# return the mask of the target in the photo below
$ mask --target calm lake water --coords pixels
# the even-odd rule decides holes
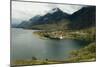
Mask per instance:
[[[68,58],[69,54],[70,51],[73,50],[79,49],[84,47],[85,46],[85,42],[84,41],[72,40],[62,40],[46,39],[42,39],[38,37],[39,36],[33,34],[33,32],[36,30],[29,30],[13,28],[11,30],[11,60],[18,60],[22,59],[26,60],[27,59],[31,59],[33,56],[40,60],[46,60],[44,59],[55,60],[60,60],[58,61],[62,60],[66,60]]]

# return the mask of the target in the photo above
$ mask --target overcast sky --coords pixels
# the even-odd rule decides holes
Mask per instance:
[[[80,9],[84,6],[80,5],[69,5],[55,4],[41,3],[27,2],[23,2],[13,1],[12,4],[12,19],[25,20],[27,20],[36,15],[44,15],[45,14],[52,9],[57,7],[64,11],[65,12],[71,14]]]

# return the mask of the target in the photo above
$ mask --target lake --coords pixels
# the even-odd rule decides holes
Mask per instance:
[[[44,59],[55,60],[59,60],[57,61],[65,60],[69,57],[69,53],[70,51],[79,49],[84,47],[85,46],[86,46],[84,41],[74,40],[69,39],[63,40],[65,39],[60,40],[48,39],[42,39],[38,36],[32,33],[37,30],[29,30],[17,28],[11,28],[11,61],[14,60],[27,60],[33,58],[31,57],[35,57],[40,60],[46,60]]]

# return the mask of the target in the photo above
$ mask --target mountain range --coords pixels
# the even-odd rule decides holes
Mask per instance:
[[[22,23],[18,25],[17,28],[21,28],[32,29],[46,29],[44,28],[49,27],[47,29],[57,28],[62,29],[60,28],[64,29],[62,28],[67,29],[80,29],[89,27],[94,26],[95,26],[96,17],[95,19],[96,15],[96,7],[94,6],[87,6],[89,7],[84,7],[81,9],[72,14],[69,14],[64,12],[60,9],[58,8],[54,8],[46,14],[42,16],[38,15],[36,15],[36,16],[31,18],[27,21],[20,22]]]
[[[87,28],[93,26],[97,25],[96,24],[96,7],[95,6],[91,6],[89,7],[84,7],[78,11],[74,13],[70,16],[70,19],[72,23],[71,23],[68,25],[70,28],[77,29]]]

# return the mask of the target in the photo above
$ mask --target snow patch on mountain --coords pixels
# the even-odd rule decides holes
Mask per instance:
[[[48,12],[51,14],[52,14],[58,11],[60,11],[60,9],[58,8],[54,8],[50,11]]]

